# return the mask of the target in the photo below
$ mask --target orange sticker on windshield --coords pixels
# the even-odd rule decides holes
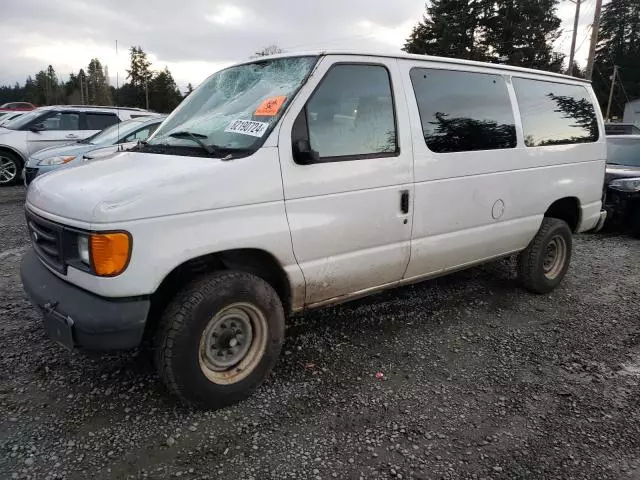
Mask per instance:
[[[266,99],[259,105],[254,114],[257,116],[275,116],[278,112],[285,101],[287,97],[285,96],[278,96]]]

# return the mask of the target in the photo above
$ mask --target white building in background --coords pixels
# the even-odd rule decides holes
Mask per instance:
[[[640,98],[629,102],[625,105],[623,123],[632,123],[640,125]]]

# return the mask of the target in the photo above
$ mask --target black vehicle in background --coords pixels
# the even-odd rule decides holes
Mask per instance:
[[[640,135],[607,135],[607,162],[605,180],[605,208],[607,212],[607,225],[629,228],[633,236],[640,239]]]

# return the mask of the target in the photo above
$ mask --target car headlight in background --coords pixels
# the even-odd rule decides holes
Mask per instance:
[[[125,232],[115,232],[111,233],[100,233],[78,234],[77,241],[77,254],[80,261],[91,268],[94,273],[100,276],[114,276],[123,272],[127,266],[130,258],[132,244],[130,235]]]
[[[640,178],[627,178],[623,179],[617,179],[610,182],[609,187],[615,190],[629,193],[640,192]]]
[[[65,164],[70,162],[76,158],[75,156],[54,156],[52,157],[46,158],[38,162],[38,166],[49,166]]]

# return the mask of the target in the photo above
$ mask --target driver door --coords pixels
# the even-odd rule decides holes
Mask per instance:
[[[82,113],[75,111],[66,112],[64,111],[51,111],[46,116],[39,119],[36,125],[41,126],[42,130],[35,131],[29,130],[27,136],[27,148],[29,155],[31,155],[42,149],[74,142],[84,138],[92,132],[80,130],[81,118]]]

